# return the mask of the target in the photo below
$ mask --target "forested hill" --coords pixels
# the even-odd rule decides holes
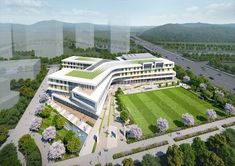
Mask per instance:
[[[187,23],[189,24],[168,24],[160,26],[155,27],[151,29],[145,31],[139,36],[142,38],[149,41],[154,42],[207,42],[235,42],[235,24],[224,24],[220,25],[216,24],[191,23]]]

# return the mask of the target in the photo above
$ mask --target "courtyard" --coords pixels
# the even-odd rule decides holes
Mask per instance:
[[[157,131],[156,124],[157,119],[161,117],[167,119],[169,124],[169,129],[174,129],[179,127],[183,127],[184,125],[181,119],[182,114],[187,113],[193,115],[195,120],[195,124],[199,124],[203,122],[207,121],[205,114],[208,109],[214,109],[219,117],[220,118],[227,115],[223,111],[215,107],[209,103],[205,101],[200,99],[194,94],[189,91],[184,89],[180,87],[172,88],[158,90],[138,93],[125,95],[121,95],[121,100],[124,104],[128,110],[135,123],[142,129],[143,135],[146,135],[154,133]]]

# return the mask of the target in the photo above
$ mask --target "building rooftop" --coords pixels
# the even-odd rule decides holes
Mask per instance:
[[[128,60],[143,59],[150,58],[156,58],[156,57],[149,53],[138,53],[136,54],[123,54],[121,57],[123,58],[121,59]]]

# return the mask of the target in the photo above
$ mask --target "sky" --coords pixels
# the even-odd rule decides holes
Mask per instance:
[[[73,23],[88,22],[98,24],[106,24],[111,23],[123,25],[140,26],[152,26],[161,25],[169,23],[190,23],[197,22],[221,24],[228,23],[235,23],[235,0],[0,0],[0,22],[11,23],[32,24],[39,21],[46,20],[56,20]]]

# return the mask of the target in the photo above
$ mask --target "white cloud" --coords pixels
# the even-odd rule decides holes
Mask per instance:
[[[36,8],[46,6],[47,4],[45,0],[5,0],[5,4],[8,6],[13,7],[27,7]]]
[[[200,8],[196,6],[192,6],[185,9],[187,10],[185,11],[190,12],[194,12],[198,10]]]

